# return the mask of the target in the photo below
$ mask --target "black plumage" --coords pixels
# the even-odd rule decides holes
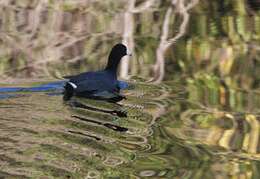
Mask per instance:
[[[108,100],[106,101],[116,102],[125,98],[119,94],[120,90],[120,83],[117,79],[117,69],[121,59],[123,56],[128,55],[126,46],[122,44],[116,44],[112,49],[110,53],[106,67],[104,70],[93,72],[88,72],[82,73],[78,75],[64,77],[70,80],[65,84],[64,89],[64,100],[69,100],[73,95],[78,96],[97,99]]]

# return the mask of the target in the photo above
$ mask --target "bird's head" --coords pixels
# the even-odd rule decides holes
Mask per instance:
[[[122,57],[126,56],[127,55],[131,56],[131,54],[128,50],[126,46],[120,43],[119,43],[115,45],[112,49],[109,56],[107,67],[107,69],[114,69],[116,70],[119,63]]]
[[[127,55],[131,56],[131,54],[128,50],[126,46],[120,43],[116,44],[113,48],[112,47],[111,54],[114,54],[111,56],[115,56],[116,58],[116,56],[121,59],[123,56]]]

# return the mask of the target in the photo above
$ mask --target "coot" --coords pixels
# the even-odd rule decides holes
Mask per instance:
[[[70,80],[65,84],[64,89],[64,94],[63,99],[66,101],[70,99],[73,95],[77,96],[104,100],[112,102],[117,102],[125,98],[125,97],[119,94],[121,88],[127,84],[121,81],[117,81],[117,72],[118,66],[122,57],[126,55],[131,55],[127,50],[126,46],[120,43],[115,45],[112,49],[108,58],[108,62],[104,70],[93,72],[87,72],[74,76],[69,76],[63,77]]]

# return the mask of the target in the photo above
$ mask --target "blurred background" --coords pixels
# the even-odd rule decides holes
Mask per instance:
[[[248,88],[259,88],[260,30],[259,0],[216,0],[212,1],[202,0],[179,1],[175,0],[105,0],[54,0],[0,0],[0,75],[4,78],[39,78],[60,77],[67,74],[74,74],[85,71],[99,69],[105,66],[111,47],[118,42],[122,42],[127,45],[134,55],[130,60],[124,59],[119,72],[121,78],[128,78],[132,76],[138,76],[146,78],[152,78],[157,81],[173,79],[177,76],[195,76],[202,73],[219,77],[233,85]]]

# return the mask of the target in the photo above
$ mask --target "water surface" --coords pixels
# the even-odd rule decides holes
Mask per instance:
[[[64,103],[58,89],[51,91],[46,90],[34,91],[2,92],[0,96],[6,96],[0,100],[0,131],[1,135],[0,140],[1,144],[0,153],[0,176],[8,178],[37,178],[46,176],[52,178],[180,178],[237,178],[241,177],[248,178],[259,178],[260,153],[259,146],[259,92],[225,88],[217,83],[214,87],[200,84],[191,80],[176,80],[166,82],[160,85],[155,85],[138,81],[133,81],[135,88],[124,92],[128,99],[118,104],[79,98],[75,98],[68,102]],[[13,84],[20,87],[36,86],[27,82],[26,84]],[[46,87],[46,82],[41,85]]]

